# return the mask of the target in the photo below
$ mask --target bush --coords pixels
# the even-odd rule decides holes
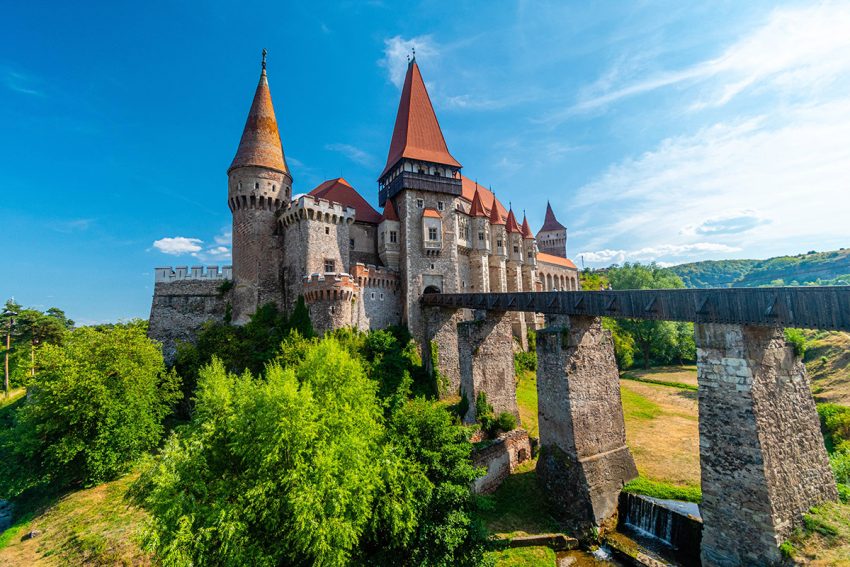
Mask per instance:
[[[517,420],[515,416],[508,412],[501,412],[494,421],[494,429],[497,434],[498,431],[507,432],[516,428],[517,424]]]
[[[520,351],[514,355],[514,361],[515,371],[517,375],[527,371],[536,372],[537,366],[537,353],[532,351],[526,352]]]
[[[99,328],[84,327],[68,333],[62,345],[44,345],[40,355],[40,367],[30,391],[31,395],[17,412],[15,427],[3,432],[0,438],[0,493],[4,497],[15,496],[28,487],[48,484],[82,484],[88,486],[112,479],[125,472],[136,459],[159,444],[163,433],[162,422],[179,396],[179,383],[175,373],[166,371],[159,346],[147,337],[144,323],[136,323]]]
[[[806,338],[802,331],[802,330],[794,328],[786,328],[784,331],[785,338],[787,342],[793,348],[794,354],[798,357],[802,358],[805,354],[807,347]]]
[[[821,428],[826,446],[827,451],[831,453],[845,449],[850,450],[850,407],[826,403],[817,405],[817,409],[821,423]]]

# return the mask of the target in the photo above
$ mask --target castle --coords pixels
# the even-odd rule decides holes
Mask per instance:
[[[232,213],[232,268],[157,268],[149,334],[162,342],[167,359],[173,357],[176,340],[190,340],[202,322],[230,317],[237,325],[246,322],[259,306],[271,302],[288,311],[302,295],[318,332],[348,326],[365,330],[405,323],[415,338],[425,340],[425,315],[418,302],[423,293],[579,290],[578,271],[566,255],[567,231],[547,204],[544,226],[535,235],[524,217],[522,222],[487,189],[461,174],[461,164],[449,151],[415,57],[408,64],[386,163],[378,178],[380,214],[343,177],[326,181],[307,193],[293,195],[293,177],[284,154],[268,81],[264,54],[260,78],[235,157],[228,169],[228,205]],[[527,327],[538,327],[539,319],[534,313],[511,314],[511,332],[524,346]]]

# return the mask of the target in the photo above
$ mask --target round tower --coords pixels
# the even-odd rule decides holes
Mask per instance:
[[[282,238],[276,230],[276,212],[287,205],[291,196],[292,179],[284,155],[266,73],[266,51],[263,50],[262,71],[237,152],[228,170],[228,203],[232,213],[233,299],[233,321],[238,324],[246,322],[259,306],[272,301],[283,308],[282,263],[283,245]]]

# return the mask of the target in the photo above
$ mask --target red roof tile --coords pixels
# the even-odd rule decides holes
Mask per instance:
[[[557,265],[568,268],[577,269],[575,264],[569,259],[545,253],[539,251],[537,255],[538,262],[540,262]]]
[[[381,216],[382,220],[396,221],[400,221],[394,206],[391,199],[387,199],[387,200],[382,217]]]
[[[352,207],[356,210],[355,221],[377,224],[381,221],[381,215],[342,177],[326,181],[310,191],[310,195],[338,203],[347,206]]]
[[[474,197],[475,191],[479,190],[481,201],[486,213],[490,216],[490,223],[494,224],[492,208],[495,201],[497,212],[499,217],[498,224],[503,224],[507,217],[507,211],[491,191],[467,177],[461,176],[462,184],[462,198],[471,203]]]
[[[541,227],[540,231],[544,231],[565,230],[565,228],[556,218],[549,202],[547,200],[547,207],[543,226]]]
[[[516,219],[512,210],[511,209],[508,213],[506,224],[506,229],[508,233],[521,233],[521,229],[517,223]]]
[[[419,69],[415,59],[409,65],[405,79],[385,168],[380,177],[384,176],[402,158],[416,159],[461,168],[460,164],[449,152]]]
[[[530,238],[534,238],[527,220],[527,218],[524,214],[524,219],[521,228],[522,236],[526,239]]]
[[[237,152],[227,172],[237,167],[252,166],[265,167],[288,173],[289,172],[284,156],[265,69],[263,69],[246,122]]]
[[[486,217],[488,216],[482,204],[479,190],[476,188],[471,205],[469,212],[469,215],[475,217]]]
[[[436,210],[432,208],[426,208],[423,212],[423,217],[437,218],[441,218],[441,217],[437,210]]]

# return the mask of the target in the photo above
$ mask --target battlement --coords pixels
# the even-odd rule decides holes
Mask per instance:
[[[353,278],[361,288],[372,287],[396,289],[400,289],[400,277],[398,271],[369,264],[357,263],[353,267],[352,274]]]
[[[358,286],[353,277],[347,273],[328,273],[322,274],[315,273],[303,277],[303,292],[306,303],[312,303],[318,301],[349,301],[354,298]]]
[[[279,212],[279,219],[285,226],[303,220],[312,220],[334,224],[353,223],[355,218],[355,209],[335,202],[309,195],[303,195],[290,202],[288,206]]]
[[[194,266],[190,268],[186,266],[179,267],[161,267],[155,268],[155,283],[169,283],[177,281],[194,280],[232,280],[232,266],[226,266],[219,268],[219,266]]]

